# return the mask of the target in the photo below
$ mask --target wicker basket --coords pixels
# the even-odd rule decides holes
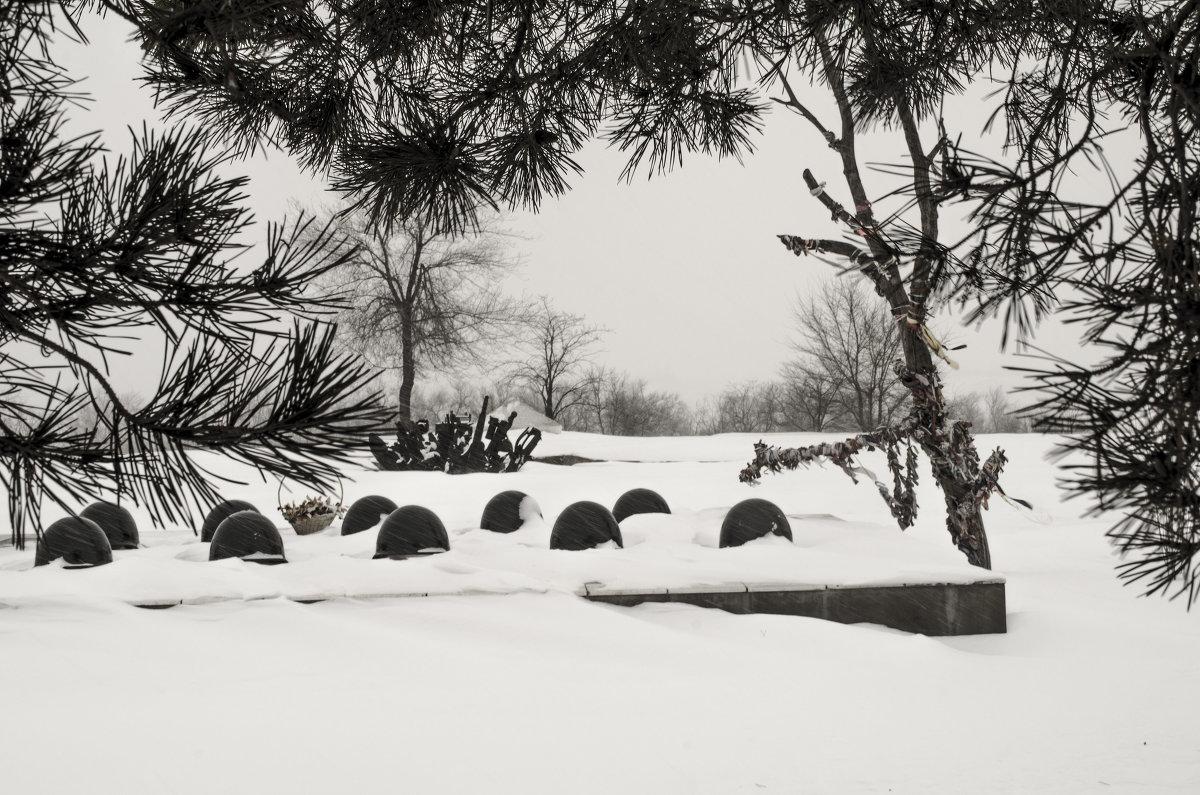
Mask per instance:
[[[330,512],[313,514],[295,519],[288,518],[282,506],[282,489],[284,478],[281,478],[277,494],[278,507],[298,535],[308,535],[318,533],[329,527],[334,519],[341,511],[344,494],[344,487],[339,477],[339,497],[337,503]]]
[[[301,518],[291,522],[294,531],[299,535],[305,535],[314,534],[323,531],[331,525],[335,515],[334,513],[327,513],[323,514],[317,514]]]

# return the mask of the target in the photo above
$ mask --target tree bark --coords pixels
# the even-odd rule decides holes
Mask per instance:
[[[988,540],[982,516],[981,506],[972,493],[972,484],[965,483],[944,464],[936,449],[931,449],[926,445],[921,445],[933,464],[934,479],[942,490],[946,506],[946,525],[954,543],[972,565],[991,570],[992,565]]]
[[[543,389],[543,414],[548,418],[552,420],[557,420],[554,402],[555,397],[553,380],[547,379]]]
[[[953,541],[972,565],[991,570],[991,556],[980,505],[972,493],[973,481],[967,482],[961,475],[977,478],[978,472],[963,472],[945,459],[947,451],[933,440],[944,440],[946,436],[945,402],[940,389],[936,389],[934,410],[924,413],[931,420],[920,429],[924,436],[919,440],[922,448],[930,460],[935,481],[942,491],[946,505],[946,524]],[[919,337],[915,329],[901,323],[901,337],[904,345],[906,369],[915,373],[934,371],[935,366],[929,349]],[[967,443],[974,452],[974,440],[968,435]]]
[[[398,421],[408,427],[413,423],[411,404],[416,374],[415,354],[413,348],[413,333],[411,315],[407,313],[402,319],[401,328],[402,346],[401,379],[398,395]]]
[[[961,492],[961,484],[953,478],[939,481],[945,496],[947,515],[947,526],[956,544],[971,564],[988,570],[992,568],[990,549],[980,507],[974,504],[962,514],[960,526],[956,529],[953,519],[959,505],[968,505],[969,501],[960,503],[954,494],[956,490]]]

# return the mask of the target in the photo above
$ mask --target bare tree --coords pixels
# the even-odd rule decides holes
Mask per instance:
[[[670,436],[692,433],[694,428],[690,409],[677,393],[650,390],[645,380],[608,368],[596,368],[591,372],[586,397],[575,409],[573,428],[604,434],[627,436]]]
[[[590,366],[605,328],[588,323],[582,316],[556,310],[547,296],[541,296],[538,306],[526,319],[527,339],[518,358],[510,360],[507,364],[512,382],[529,392],[546,417],[556,419],[587,400],[597,382],[598,372]]]
[[[946,398],[946,413],[960,421],[968,423],[978,432],[985,432],[987,415],[982,406],[982,399],[979,393],[974,391],[962,393],[957,393]]]
[[[775,382],[762,382],[750,380],[729,385],[717,396],[713,405],[702,410],[707,416],[701,418],[707,433],[767,433],[786,429],[784,386]]]
[[[326,290],[344,297],[348,306],[339,316],[339,330],[344,342],[380,369],[399,372],[397,403],[399,421],[409,423],[412,419],[413,389],[419,374],[430,367],[457,370],[480,362],[494,336],[520,322],[523,311],[516,300],[504,294],[499,283],[516,264],[506,249],[495,216],[486,217],[473,234],[457,235],[437,231],[423,216],[395,223],[390,233],[372,222],[364,212],[332,216],[336,226],[357,248],[344,265],[330,272],[322,284]]]
[[[711,435],[720,432],[720,422],[717,399],[710,395],[696,402],[691,410],[692,420],[692,432],[697,435]]]
[[[863,432],[893,422],[908,394],[895,377],[894,364],[901,354],[898,330],[886,306],[868,291],[864,285],[845,279],[834,279],[825,282],[817,292],[797,300],[794,318],[802,338],[792,346],[805,358],[792,366],[806,374],[811,384],[816,377],[826,387],[837,386],[831,397],[850,425]]]
[[[761,424],[762,416],[761,408],[758,401],[757,384],[751,381],[733,384],[726,387],[717,398],[718,432],[726,433],[741,432],[768,432]]]
[[[841,395],[843,386],[839,376],[826,371],[811,360],[794,360],[784,364],[781,370],[782,382],[780,386],[784,422],[789,430],[811,431],[816,432],[831,430],[839,425]]]
[[[1030,431],[1030,423],[1011,402],[1004,388],[997,385],[982,393],[974,391],[959,394],[946,398],[947,411],[957,418],[970,423],[977,433],[1026,433]]]
[[[1029,423],[1028,419],[1020,415],[1017,408],[1013,406],[1006,391],[1001,386],[993,386],[985,394],[983,398],[984,410],[986,414],[986,432],[993,433],[1024,433],[1029,431]]]

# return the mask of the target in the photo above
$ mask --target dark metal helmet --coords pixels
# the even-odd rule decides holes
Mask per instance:
[[[350,535],[367,530],[379,524],[398,507],[391,499],[376,495],[369,495],[356,500],[350,507],[346,513],[341,526],[341,536]]]
[[[66,568],[81,568],[101,565],[112,562],[112,550],[104,531],[93,521],[80,517],[65,517],[51,524],[42,534],[37,544],[35,556],[35,566],[46,565],[59,558],[63,558]]]
[[[270,520],[253,510],[246,510],[231,514],[219,524],[211,540],[209,561],[234,557],[253,562],[265,564],[287,563],[282,540],[278,530]]]
[[[540,508],[533,498],[518,490],[506,490],[495,495],[486,505],[479,524],[482,529],[503,533],[508,533],[517,530],[533,515],[542,516]]]
[[[235,513],[248,510],[258,512],[255,506],[243,500],[229,500],[218,504],[210,510],[205,519],[201,530],[200,539],[204,542],[210,542],[215,531],[224,519]]]
[[[606,507],[592,501],[580,501],[570,505],[559,515],[552,529],[550,543],[550,549],[579,550],[589,549],[609,541],[615,541],[618,547],[623,547],[621,531],[613,515]]]
[[[636,488],[628,491],[620,496],[614,505],[612,512],[614,517],[618,523],[631,515],[648,513],[671,513],[670,509],[664,498],[653,490],[642,488]]]
[[[750,541],[772,533],[793,540],[790,525],[782,510],[768,500],[757,498],[749,498],[738,503],[730,509],[722,524],[719,542],[720,548],[740,546]]]
[[[96,523],[106,535],[112,549],[135,549],[139,546],[140,538],[136,523],[131,513],[123,507],[113,503],[100,501],[90,504],[78,515]]]
[[[379,531],[374,558],[387,558],[398,559],[447,551],[450,547],[447,532],[443,523],[430,509],[416,505],[408,505],[393,511],[383,522]]]

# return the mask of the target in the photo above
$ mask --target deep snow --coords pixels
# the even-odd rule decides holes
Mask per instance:
[[[869,484],[854,485],[834,467],[769,476],[755,489],[736,482],[756,436],[622,440],[569,433],[545,437],[539,455],[570,453],[612,461],[563,468],[533,462],[514,475],[347,472],[346,502],[372,492],[432,508],[450,529],[451,553],[410,561],[370,561],[375,531],[342,538],[336,528],[305,539],[283,530],[291,564],[274,567],[207,561],[207,549],[185,527],[154,531],[136,509],[146,549],[116,553],[116,563],[85,572],[32,566],[33,550],[0,549],[0,646],[9,675],[0,687],[6,739],[0,751],[0,788],[5,792],[177,793],[480,792],[526,793],[991,792],[1200,792],[1200,633],[1182,603],[1139,597],[1116,581],[1103,518],[1079,518],[1083,503],[1062,503],[1041,436],[983,437],[981,450],[1000,443],[1010,454],[1004,487],[1038,506],[1033,516],[995,500],[986,517],[997,572],[1007,580],[1008,634],[934,639],[877,627],[777,616],[738,616],[681,605],[645,605],[631,610],[589,603],[573,595],[581,584],[810,580],[844,583],[978,578],[945,536],[939,495],[923,471],[920,521],[902,534]],[[553,520],[569,503],[587,498],[608,505],[632,487],[655,488],[675,514],[626,520],[627,549],[553,553],[545,547]],[[769,538],[735,551],[714,548],[723,511],[750,496],[771,499],[791,517],[794,545]],[[507,538],[478,530],[479,514],[490,495],[514,487],[534,496],[545,520]],[[275,508],[275,482],[224,489],[225,497],[247,499],[286,529]],[[147,612],[124,603],[153,597],[232,600]],[[307,605],[277,597],[358,594]],[[818,437],[779,434],[768,441],[795,445]],[[360,597],[403,593],[455,594],[393,598]],[[246,474],[210,456],[225,474]]]

